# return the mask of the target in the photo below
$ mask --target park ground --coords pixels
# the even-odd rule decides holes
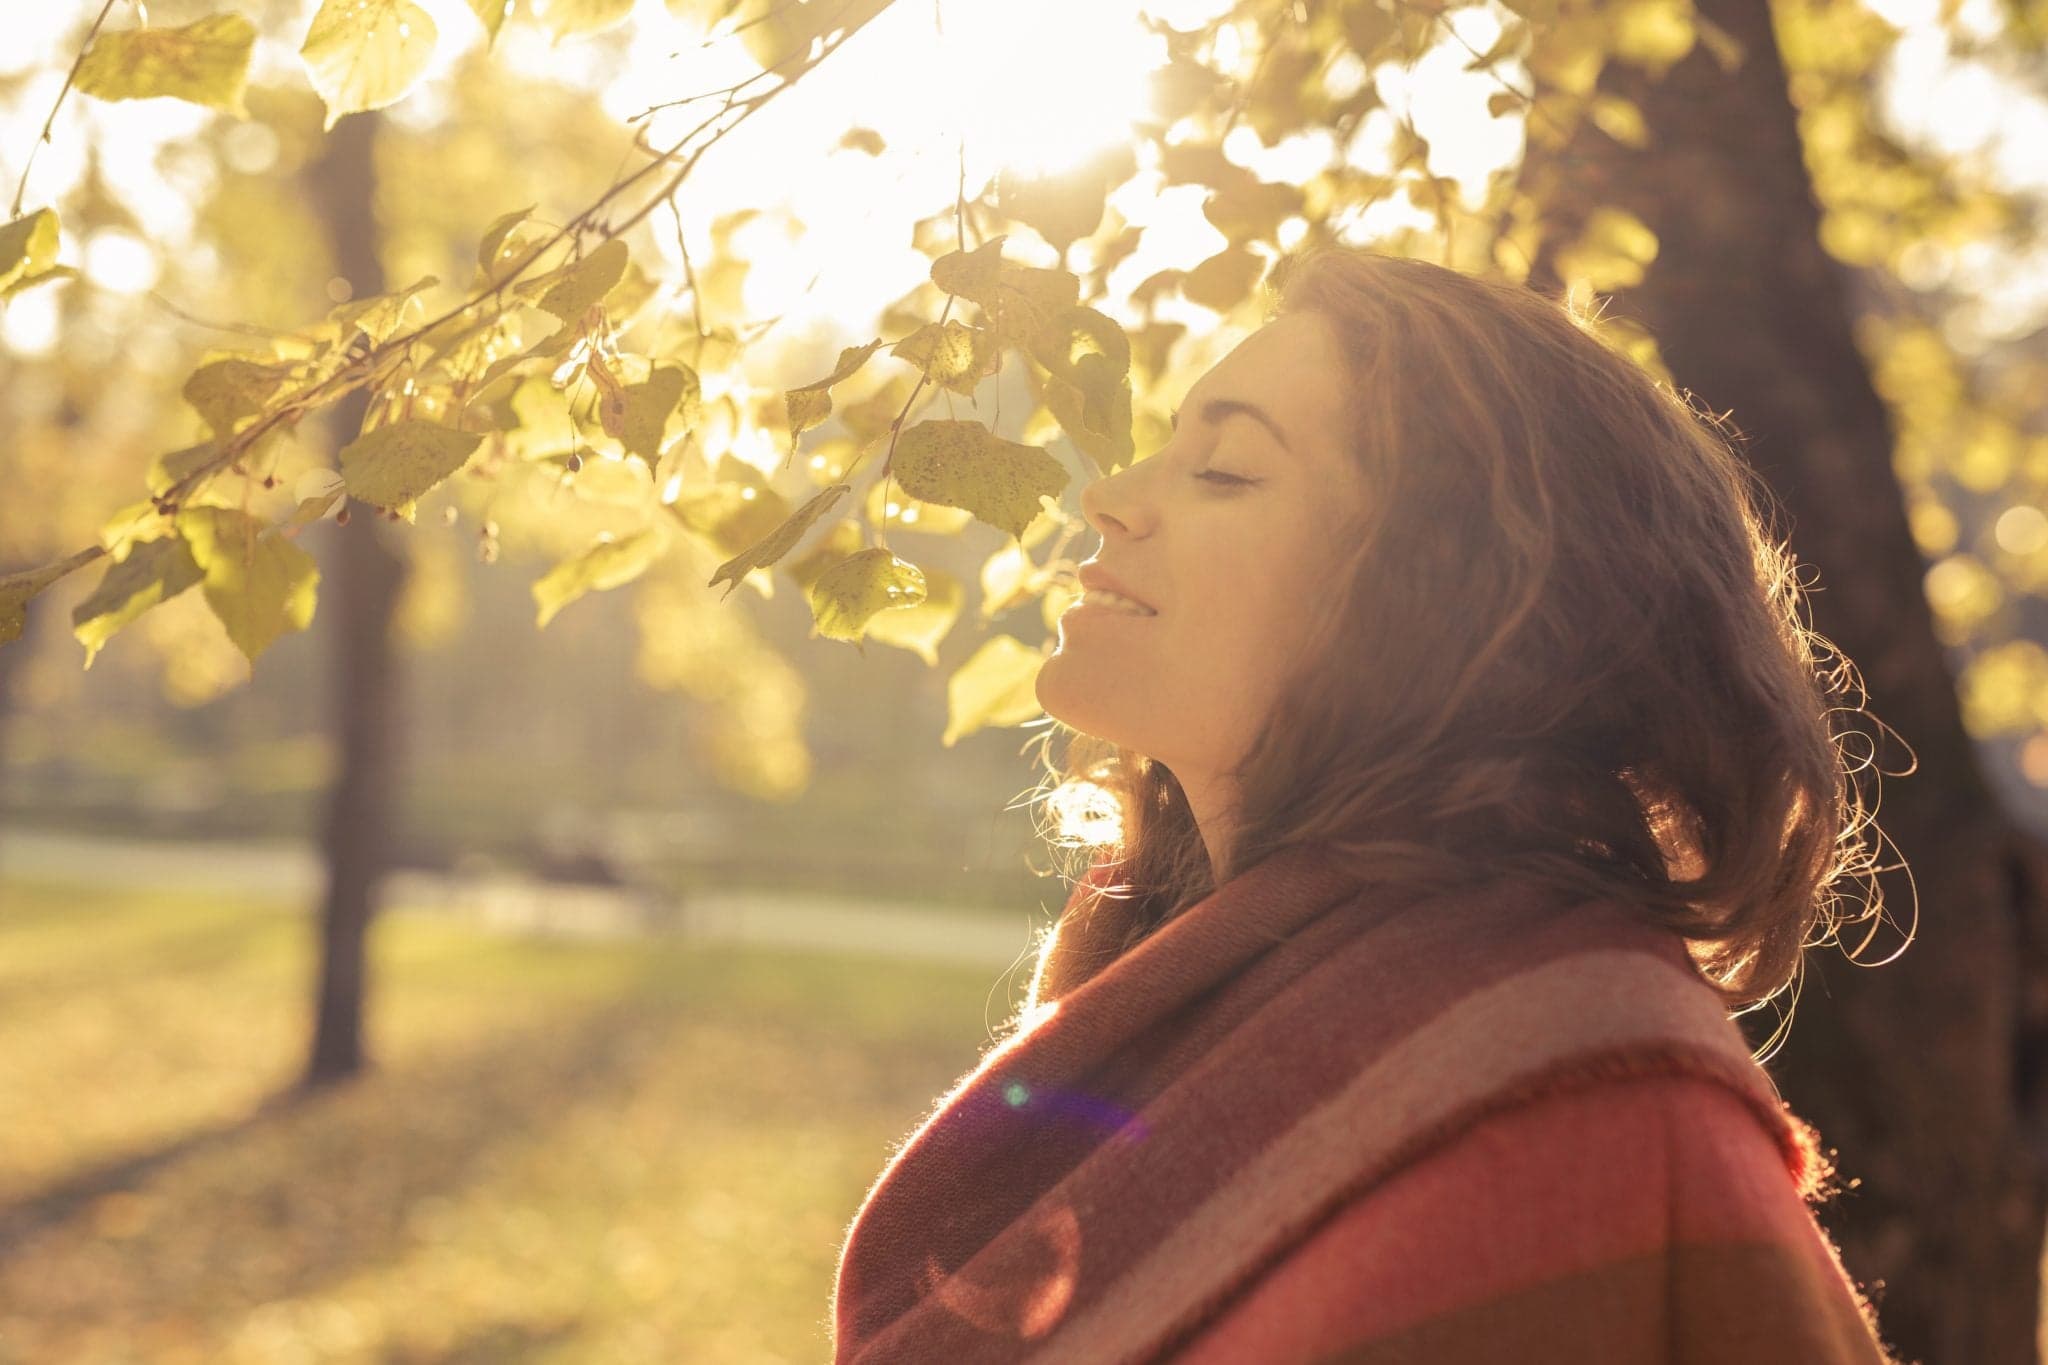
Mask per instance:
[[[373,931],[369,1043],[375,1066],[361,1081],[283,1105],[306,1055],[314,953],[310,919],[291,898],[85,887],[14,877],[0,888],[0,1365],[365,1362],[387,1365],[636,1362],[768,1365],[828,1359],[830,1291],[840,1240],[871,1180],[1012,1009],[1028,969],[672,938],[578,941],[507,933],[439,915],[386,915]]]

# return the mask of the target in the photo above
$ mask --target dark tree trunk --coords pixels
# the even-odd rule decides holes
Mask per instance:
[[[328,799],[322,835],[328,881],[320,916],[321,946],[313,1041],[303,1083],[309,1089],[347,1078],[369,1065],[364,1042],[367,940],[392,848],[390,816],[398,784],[399,685],[390,626],[407,564],[386,542],[380,516],[369,505],[352,503],[350,522],[335,529],[323,597],[334,650],[332,705],[340,767]],[[323,154],[307,169],[307,182],[331,244],[335,266],[358,298],[385,292],[387,286],[378,255],[373,148],[380,115],[364,112],[343,118],[325,139]],[[336,406],[331,419],[337,446],[360,432],[368,397],[361,389]]]
[[[1657,81],[1630,67],[1610,67],[1601,84],[1642,107],[1653,144],[1635,152],[1587,128],[1561,156],[1531,149],[1529,182],[1567,242],[1594,205],[1624,206],[1655,232],[1661,248],[1645,279],[1609,311],[1649,327],[1676,382],[1717,412],[1731,410],[1750,459],[1777,495],[1795,553],[1819,575],[1811,619],[1862,671],[1872,712],[1913,746],[1919,771],[1882,780],[1881,826],[1912,873],[1887,872],[1882,883],[1894,925],[1860,954],[1868,962],[1896,950],[1918,897],[1918,936],[1896,961],[1866,970],[1834,948],[1812,951],[1788,1044],[1771,1066],[1789,1102],[1837,1152],[1842,1179],[1863,1182],[1820,1210],[1852,1274],[1871,1287],[1884,1334],[1904,1358],[1932,1365],[2011,1365],[2035,1361],[2044,1216],[2041,1126],[2041,998],[2047,986],[2036,849],[2009,821],[1982,777],[1921,586],[1924,571],[1891,466],[1894,433],[1852,336],[1847,272],[1819,246],[1819,220],[1766,0],[1699,0],[1698,10],[1741,40],[1747,60],[1726,73],[1702,46]],[[1531,282],[1553,293],[1559,286],[1547,252]],[[1906,766],[1894,741],[1879,760],[1889,770]]]
[[[24,631],[23,637],[0,648],[0,775],[5,773],[8,759],[7,744],[10,718],[15,709],[15,697],[28,659],[33,638],[33,631]],[[34,567],[25,563],[0,563],[0,577]],[[4,811],[0,811],[0,820],[4,820]]]

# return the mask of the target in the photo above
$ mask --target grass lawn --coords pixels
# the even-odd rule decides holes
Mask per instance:
[[[815,1362],[827,1359],[830,1283],[842,1232],[891,1151],[976,1057],[1029,975],[715,945],[570,943],[504,938],[420,916],[388,915],[373,932],[369,1043],[376,1067],[364,1080],[293,1107],[265,1104],[295,1080],[308,1041],[313,922],[279,903],[105,894],[0,881],[0,1365],[352,1362],[404,1365],[534,1362]]]

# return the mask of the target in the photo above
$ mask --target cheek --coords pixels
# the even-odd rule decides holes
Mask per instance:
[[[1292,526],[1285,535],[1269,538],[1236,540],[1231,551],[1208,560],[1199,599],[1207,604],[1200,612],[1185,614],[1180,626],[1184,647],[1204,654],[1213,677],[1229,680],[1228,692],[1257,702],[1277,687],[1283,670],[1306,639],[1311,605],[1327,589]]]

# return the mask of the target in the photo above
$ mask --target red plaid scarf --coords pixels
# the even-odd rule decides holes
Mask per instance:
[[[1826,1173],[1812,1131],[1787,1109],[1678,937],[1599,902],[1575,903],[1508,882],[1430,900],[1358,884],[1325,849],[1303,846],[1266,858],[1117,957],[1113,901],[1076,920],[1088,884],[1077,888],[1046,951],[1035,997],[1012,1034],[994,1044],[898,1151],[868,1193],[843,1245],[834,1304],[836,1363],[1036,1361],[1113,1365],[1166,1358],[1332,1214],[1500,1109],[1591,1076],[1668,1073],[1712,1079],[1739,1094],[1777,1137],[1791,1182],[1808,1198]]]

